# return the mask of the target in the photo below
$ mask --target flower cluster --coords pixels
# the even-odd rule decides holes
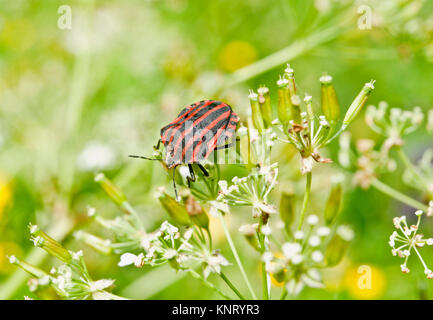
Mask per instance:
[[[187,229],[181,237],[179,229],[165,220],[161,225],[159,229],[152,233],[142,248],[146,251],[137,255],[127,252],[121,255],[119,265],[121,267],[133,264],[137,267],[141,267],[146,264],[153,266],[157,266],[168,262],[171,266],[177,270],[186,270],[194,268],[199,264],[203,267],[203,275],[205,279],[212,273],[221,273],[221,266],[225,266],[229,265],[228,261],[224,258],[218,250],[210,251],[194,233],[194,228]]]
[[[246,177],[240,178],[236,176],[232,180],[232,185],[228,186],[227,181],[223,180],[219,181],[220,191],[217,200],[218,201],[228,204],[231,206],[252,206],[252,214],[254,218],[261,217],[265,224],[271,213],[276,213],[276,209],[271,205],[269,204],[267,199],[269,194],[275,186],[278,174],[278,168],[276,164],[273,165],[261,167],[259,169],[255,170]]]
[[[394,226],[397,230],[392,233],[389,240],[389,245],[391,246],[393,255],[404,259],[404,262],[400,265],[402,273],[408,273],[411,271],[408,267],[408,260],[412,253],[415,252],[421,263],[424,269],[424,273],[428,279],[433,279],[433,272],[426,264],[420,253],[420,248],[433,245],[433,238],[427,238],[426,240],[422,234],[418,233],[423,212],[422,210],[418,210],[414,213],[417,217],[417,224],[408,226],[406,216],[396,217],[393,220]]]
[[[403,181],[407,183],[408,185],[417,188],[420,192],[425,192],[430,200],[433,200],[433,149],[426,149],[418,163],[409,169],[408,167],[403,174]]]
[[[370,105],[367,109],[365,119],[367,124],[376,132],[388,138],[384,145],[389,150],[393,145],[400,146],[403,144],[402,137],[415,131],[423,123],[424,115],[420,107],[415,107],[411,111],[398,108],[390,108],[387,102],[381,101],[377,107]]]
[[[365,84],[350,106],[340,124],[340,106],[338,102],[336,92],[332,82],[332,76],[325,74],[320,78],[321,88],[321,107],[323,114],[319,115],[313,110],[313,96],[306,94],[303,102],[297,91],[293,69],[288,65],[283,74],[277,82],[278,90],[278,118],[272,122],[285,136],[289,140],[279,139],[293,145],[301,155],[301,167],[302,173],[312,172],[313,161],[325,163],[330,163],[330,159],[320,157],[320,150],[341,134],[351,123],[362,109],[374,88],[374,81]],[[259,132],[270,126],[267,120],[272,116],[270,106],[269,90],[261,86],[258,90],[259,96],[253,92],[249,95],[251,105],[252,123]]]
[[[109,279],[93,280],[90,276],[83,258],[83,253],[81,250],[77,252],[70,251],[66,249],[59,243],[40,230],[37,225],[30,225],[31,240],[35,246],[40,247],[55,257],[62,261],[62,264],[56,267],[52,267],[49,273],[48,273],[37,267],[19,259],[14,256],[9,256],[10,263],[17,265],[33,277],[28,283],[30,291],[35,292],[51,286],[59,296],[68,299],[93,299],[97,300],[124,299],[111,293],[107,290],[113,287],[114,280]]]

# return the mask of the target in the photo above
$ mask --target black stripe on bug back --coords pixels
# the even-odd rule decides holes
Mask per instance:
[[[210,100],[204,100],[204,102],[190,110],[189,110],[187,115],[175,123],[170,124],[169,131],[165,134],[167,139],[163,140],[165,147],[172,141],[174,142],[176,139],[175,135],[177,134],[176,130],[185,130],[185,121],[193,122],[200,118],[214,108],[220,106],[221,102]],[[204,108],[203,105],[207,105]],[[163,137],[163,135],[160,136]]]
[[[182,110],[178,115],[175,120],[171,122],[167,125],[162,128],[161,127],[160,133],[161,139],[164,136],[167,130],[175,126],[189,116],[187,115],[192,113],[196,110],[204,105],[208,100],[203,100],[197,103],[193,104],[192,104]]]
[[[194,116],[186,122],[181,125],[181,128],[177,128],[172,142],[171,143],[174,151],[173,160],[177,163],[192,163],[190,158],[185,161],[186,148],[188,148],[193,145],[195,140],[198,140],[201,135],[205,132],[207,128],[211,129],[216,126],[220,127],[224,124],[224,119],[218,120],[215,124],[214,121],[232,109],[228,105],[216,102],[214,107],[212,107],[209,111],[204,113],[200,116]],[[209,132],[208,137],[213,134],[214,130]],[[188,153],[192,155],[192,150]],[[194,124],[195,120],[198,123]],[[225,122],[227,122],[226,118]]]
[[[200,162],[205,160],[208,149],[208,143],[214,136],[219,135],[216,139],[220,140],[221,136],[224,132],[223,128],[227,122],[227,119],[221,119],[213,128],[208,131],[205,135],[201,136],[201,134],[194,137],[194,143],[189,147],[185,150],[184,157],[186,163]]]
[[[169,133],[170,137],[166,139],[165,145],[172,143],[174,148],[177,149],[176,147],[177,141],[182,133],[190,127],[194,126],[196,130],[200,130],[200,123],[206,119],[208,114],[209,115],[213,114],[217,109],[221,108],[222,104],[217,101],[213,101],[212,103],[204,107],[192,115],[187,117],[185,121],[180,123],[171,129]]]

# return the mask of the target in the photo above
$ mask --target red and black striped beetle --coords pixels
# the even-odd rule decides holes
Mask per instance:
[[[155,148],[159,149],[161,141],[164,145],[166,150],[165,159],[166,166],[173,169],[173,185],[177,200],[178,198],[175,180],[175,173],[176,167],[182,164],[188,164],[190,175],[187,179],[188,185],[196,180],[192,164],[196,163],[206,177],[210,175],[200,162],[206,160],[213,151],[218,149],[229,148],[231,145],[230,141],[234,134],[239,118],[229,105],[220,101],[210,100],[203,100],[192,104],[182,110],[174,120],[160,130],[160,138]],[[129,157],[151,160],[161,160],[159,159],[153,159],[141,156],[131,155]]]

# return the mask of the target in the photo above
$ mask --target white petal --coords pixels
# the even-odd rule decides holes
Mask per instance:
[[[124,253],[120,258],[120,263],[119,261],[118,266],[122,267],[125,266],[129,265],[134,264],[137,259],[137,256],[131,253]]]

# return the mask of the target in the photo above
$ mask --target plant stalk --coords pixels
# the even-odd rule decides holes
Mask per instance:
[[[219,275],[221,275],[220,276],[232,290],[241,300],[245,300],[245,298],[243,296],[231,282],[225,275],[225,274],[221,272]]]
[[[428,209],[427,205],[424,204],[407,196],[384,183],[377,179],[374,179],[371,183],[372,186],[383,193],[384,193],[393,198],[412,207],[420,210],[427,211]]]
[[[303,205],[301,211],[299,223],[297,229],[297,230],[301,230],[302,226],[305,216],[305,214],[307,207],[310,195],[311,187],[312,176],[312,172],[311,171],[307,173],[306,180],[306,189],[304,194]]]
[[[228,242],[232,252],[240,271],[254,300],[258,300],[251,285],[238,254],[233,242],[226,224],[224,218],[223,214],[219,211],[218,213],[220,221],[225,233]]]

